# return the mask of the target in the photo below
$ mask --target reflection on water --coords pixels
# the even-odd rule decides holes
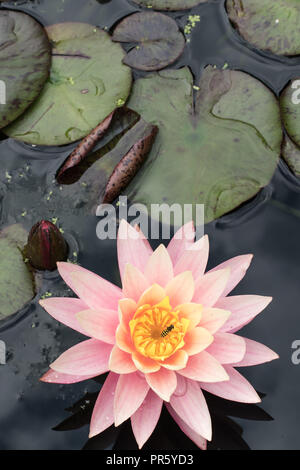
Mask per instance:
[[[243,330],[242,334],[266,344],[280,354],[280,359],[273,363],[241,370],[258,390],[265,394],[261,406],[235,404],[207,395],[214,423],[214,439],[209,448],[234,449],[299,449],[298,425],[299,417],[300,367],[293,365],[291,359],[291,344],[300,337],[299,304],[299,270],[300,184],[281,163],[270,185],[248,204],[206,227],[206,232],[210,235],[211,250],[210,267],[239,254],[254,253],[253,266],[234,293],[272,295],[274,300],[264,313]],[[88,424],[92,406],[100,386],[95,380],[73,385],[50,385],[37,381],[51,362],[63,351],[81,339],[79,334],[59,324],[40,308],[36,300],[8,323],[0,323],[0,339],[5,341],[7,352],[7,365],[0,365],[0,429],[0,449],[25,449],[136,448],[130,429],[130,423],[126,423],[119,429],[111,428],[101,435],[87,442]],[[70,148],[50,149],[34,148],[1,138],[0,145],[1,164],[0,175],[0,220],[1,226],[19,221],[29,229],[38,219],[56,217],[58,209],[62,215],[59,223],[79,244],[78,262],[115,283],[119,283],[116,254],[115,241],[99,241],[96,236],[96,216],[83,216],[76,204],[70,205],[70,200],[61,200],[59,209],[56,203],[47,200],[47,189],[57,170],[70,152]],[[279,59],[253,51],[232,30],[222,10],[222,2],[195,7],[192,12],[201,16],[201,27],[196,28],[183,56],[174,66],[189,64],[197,77],[206,63],[221,65],[225,63],[251,73],[261,79],[277,93],[293,75],[300,72],[300,59]],[[58,0],[41,0],[36,2],[20,1],[15,8],[30,12],[44,24],[62,21],[89,21],[109,28],[122,17],[139,8],[127,0],[102,1]],[[193,445],[173,423],[165,411],[159,425],[146,447],[150,449],[193,449]],[[51,292],[54,296],[71,295],[65,285],[54,276],[44,280],[40,293]],[[190,12],[178,12],[171,14],[184,26]],[[9,2],[1,4],[9,8]]]

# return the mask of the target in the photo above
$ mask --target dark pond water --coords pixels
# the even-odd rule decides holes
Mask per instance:
[[[236,294],[254,293],[273,296],[274,300],[265,312],[243,331],[244,335],[265,343],[280,354],[280,361],[242,371],[264,397],[261,406],[235,404],[208,396],[209,405],[213,415],[214,437],[210,449],[300,449],[298,425],[300,417],[300,367],[292,364],[292,343],[300,337],[299,284],[300,183],[290,173],[285,164],[281,163],[270,185],[256,198],[238,210],[207,226],[205,231],[210,235],[211,249],[210,266],[242,253],[255,253],[254,262],[246,277],[236,290]],[[137,449],[128,423],[118,429],[112,428],[88,442],[88,424],[92,406],[103,379],[69,386],[43,384],[37,380],[59,354],[80,339],[80,335],[54,321],[37,304],[36,300],[8,322],[0,324],[0,338],[7,344],[7,364],[0,367],[0,449],[78,449],[82,448],[109,449]],[[112,241],[99,241],[96,236],[97,217],[84,215],[66,201],[59,204],[49,196],[53,176],[72,147],[55,149],[32,148],[2,137],[0,144],[0,226],[19,222],[29,229],[38,219],[58,217],[73,250],[78,252],[78,263],[114,282],[119,282],[116,260],[116,244]],[[183,28],[189,14],[199,14],[202,22],[195,29],[183,55],[174,67],[189,65],[197,78],[208,63],[221,66],[225,63],[258,77],[278,94],[290,78],[300,74],[300,58],[280,59],[253,50],[241,40],[231,27],[224,13],[223,1],[209,4],[204,4],[189,11],[171,14]],[[2,8],[14,8],[31,14],[44,25],[62,21],[84,21],[110,28],[124,16],[139,9],[128,0],[97,1],[67,0],[2,2]],[[170,418],[164,413],[158,427],[145,448],[152,449],[195,449],[194,445],[174,426],[170,426]],[[40,294],[50,292],[56,296],[69,294],[57,275],[44,277]]]

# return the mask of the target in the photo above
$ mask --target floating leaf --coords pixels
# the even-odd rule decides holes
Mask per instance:
[[[81,164],[69,169],[64,175],[65,179],[73,181],[73,184],[62,185],[57,193],[62,204],[67,204],[68,211],[79,207],[84,214],[91,213],[95,214],[96,208],[103,199],[106,187],[109,179],[116,166],[124,156],[132,149],[135,144],[145,136],[145,132],[149,131],[149,124],[141,118],[136,124],[136,113],[129,113],[123,123],[119,122],[119,130],[117,133],[117,125],[104,137],[103,147],[96,151],[85,159]],[[74,183],[73,175],[73,171],[78,178]],[[124,131],[120,132],[123,127]],[[127,118],[131,116],[131,120]]]
[[[262,83],[246,73],[207,67],[202,75],[196,95],[196,104],[193,108],[193,79],[189,68],[162,71],[136,81],[129,105],[138,112],[148,122],[158,125],[159,133],[149,157],[137,176],[129,186],[126,192],[132,201],[147,205],[150,213],[150,204],[204,204],[206,223],[230,211],[257,194],[260,189],[269,183],[276,168],[280,152],[282,134],[278,102],[272,92]]]
[[[79,23],[62,23],[45,28],[53,45],[52,57],[53,59],[50,77],[40,97],[21,118],[4,130],[7,135],[31,144],[48,145],[61,145],[70,143],[86,136],[118,106],[122,106],[127,99],[131,88],[131,70],[121,62],[125,54],[120,45],[112,42],[110,37],[107,33],[87,24]]]
[[[114,169],[112,174],[110,177],[105,189],[105,192],[102,203],[107,204],[112,203],[128,185],[141,168],[151,150],[158,131],[158,127],[149,124],[145,129],[144,133],[128,152],[125,155]]]
[[[64,183],[64,174],[69,170],[75,166],[81,163],[84,158],[92,151],[97,143],[103,136],[107,131],[112,121],[115,111],[115,110],[107,116],[101,123],[97,125],[95,129],[82,141],[78,145],[73,151],[59,170],[57,176],[57,181]]]
[[[175,20],[163,14],[155,12],[141,12],[129,16],[119,23],[114,32],[113,36],[113,40],[119,42],[136,44],[127,54],[123,62],[128,65],[137,69],[148,71],[159,70],[175,62],[182,53],[185,45],[185,40],[183,35],[180,31]]]
[[[299,123],[300,115],[300,78],[292,80],[283,91],[280,98],[281,113],[284,124],[287,131],[290,137],[296,145],[300,146],[300,127]]]
[[[300,81],[298,77],[290,82],[283,91],[280,98],[281,114],[286,131],[288,135],[285,135],[282,148],[282,155],[292,172],[298,177],[300,177],[300,127],[299,123],[300,117]]]
[[[20,116],[25,110],[37,97],[41,91],[49,73],[51,56],[50,55],[50,45],[46,34],[44,30],[36,20],[26,14],[12,11],[0,11],[0,78],[1,82],[0,105],[0,128],[4,127]]]
[[[300,4],[298,0],[227,0],[226,5],[229,18],[242,37],[257,48],[271,52],[275,54],[292,56],[300,54],[300,36],[299,32],[300,12]]]
[[[19,225],[14,225],[7,228],[0,233],[0,295],[1,299],[0,310],[0,320],[13,314],[19,310],[34,297],[34,286],[32,276],[23,259],[22,250],[25,241],[27,237],[26,231]]]
[[[136,124],[140,117],[137,113],[125,107],[117,109],[112,113],[93,130],[91,134],[84,139],[74,150],[71,154],[65,161],[57,173],[57,181],[62,184],[72,184],[79,180],[84,173],[98,160],[113,149],[122,137],[130,128]],[[98,140],[102,145],[99,149],[91,153],[91,151],[97,143]]]
[[[286,135],[284,138],[282,149],[282,155],[287,164],[292,172],[299,178],[300,178],[300,147],[299,147]]]
[[[133,0],[134,2],[139,4],[139,5],[158,10],[165,10],[169,11],[182,10],[189,9],[201,3],[205,3],[211,0]]]

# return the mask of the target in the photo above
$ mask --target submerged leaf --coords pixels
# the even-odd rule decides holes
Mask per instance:
[[[13,225],[3,230],[0,234],[0,296],[1,300],[0,309],[0,320],[14,314],[33,298],[34,294],[34,285],[32,276],[23,259],[22,250],[28,233],[19,225]]]
[[[64,145],[85,137],[118,106],[124,104],[129,94],[131,86],[131,69],[121,62],[125,54],[120,45],[113,42],[108,34],[91,25],[80,23],[62,23],[45,28],[53,45],[52,56],[52,65],[50,77],[40,96],[25,114],[10,126],[4,130],[7,135],[28,143],[42,145]]]
[[[300,4],[298,0],[226,0],[226,5],[229,18],[244,39],[256,47],[263,50],[269,51],[275,54],[292,56],[300,54],[300,35],[299,31],[300,13]]]
[[[50,45],[46,33],[42,27],[38,22],[28,15],[20,12],[8,11],[0,11],[0,77],[1,81],[0,88],[0,128],[4,127],[21,115],[25,110],[37,97],[41,91],[49,73],[51,56],[50,53]]]
[[[133,0],[134,2],[139,4],[139,5],[158,10],[165,10],[169,11],[182,10],[189,9],[201,3],[206,3],[211,0]]]
[[[202,75],[196,95],[196,104],[194,109],[193,102],[193,79],[189,68],[162,71],[136,81],[129,104],[131,108],[139,112],[146,121],[158,125],[160,131],[147,161],[126,192],[132,201],[147,205],[149,210],[151,204],[194,204],[204,204],[206,223],[230,211],[257,194],[260,189],[269,183],[276,168],[279,157],[282,134],[278,102],[270,90],[258,80],[243,72],[215,69],[208,66]]]
[[[183,35],[180,31],[175,20],[163,14],[155,12],[140,12],[129,16],[122,21],[116,28],[113,35],[113,40],[120,42],[137,44],[129,50],[123,62],[128,65],[137,69],[148,71],[159,70],[175,62],[182,53],[185,45],[185,40]]]
[[[107,204],[112,203],[128,185],[142,166],[151,150],[158,131],[158,127],[149,124],[140,138],[120,161],[113,171],[106,186],[102,203]]]

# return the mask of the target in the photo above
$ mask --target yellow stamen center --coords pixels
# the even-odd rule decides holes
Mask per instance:
[[[139,307],[131,321],[129,322],[132,339],[136,349],[140,353],[144,356],[157,360],[162,361],[169,357],[173,354],[185,344],[183,339],[189,324],[189,320],[185,318],[180,318],[180,311],[173,311],[170,305],[168,296],[163,301],[153,306],[147,304]]]

